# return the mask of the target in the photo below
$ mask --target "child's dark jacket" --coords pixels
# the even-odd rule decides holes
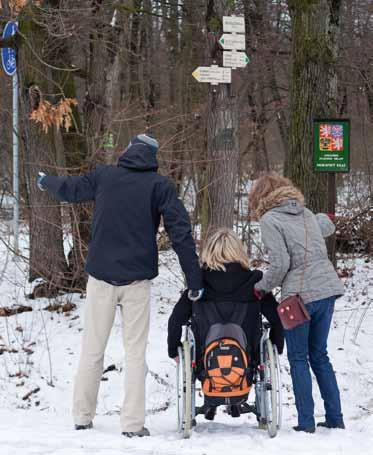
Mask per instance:
[[[215,319],[218,314],[219,320],[214,322],[235,322],[236,316],[244,311],[244,317],[241,325],[247,337],[249,353],[256,353],[260,335],[260,314],[263,314],[272,325],[271,339],[282,354],[284,343],[283,329],[276,310],[277,303],[272,294],[267,294],[259,303],[253,292],[255,283],[261,279],[263,272],[256,270],[252,271],[245,269],[238,263],[228,263],[225,271],[215,271],[207,269],[203,271],[203,278],[205,291],[202,299],[196,302],[189,301],[186,290],[175,306],[168,323],[168,355],[172,358],[177,357],[182,331],[182,326],[191,319],[193,332],[197,339],[197,361],[200,358],[208,330],[211,324],[211,313],[215,313]],[[211,302],[217,311],[211,312]]]

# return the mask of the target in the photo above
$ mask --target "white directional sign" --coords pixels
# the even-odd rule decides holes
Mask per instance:
[[[232,69],[245,67],[249,62],[250,61],[248,57],[245,52],[228,51],[224,51],[223,54],[223,66],[232,68],[234,68]]]
[[[245,24],[244,17],[238,16],[223,16],[223,32],[234,33],[245,33]]]
[[[216,85],[220,83],[231,83],[231,68],[226,68],[220,67],[216,65],[213,65],[209,67],[198,67],[192,74],[195,79],[199,82],[211,83],[212,85]]]
[[[229,50],[229,49],[234,50],[244,50],[246,46],[245,45],[245,35],[235,34],[223,34],[219,40],[219,42],[223,48]]]

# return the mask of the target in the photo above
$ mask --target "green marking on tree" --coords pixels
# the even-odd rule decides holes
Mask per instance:
[[[104,143],[103,145],[105,149],[112,149],[115,147],[114,140],[114,136],[112,132],[105,134],[104,139]]]

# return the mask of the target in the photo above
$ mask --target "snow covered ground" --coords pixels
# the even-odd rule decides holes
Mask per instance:
[[[190,440],[181,440],[176,431],[177,420],[175,402],[175,365],[167,357],[166,342],[168,317],[183,285],[178,272],[179,268],[173,253],[162,253],[161,275],[153,282],[152,297],[152,318],[148,357],[149,370],[148,385],[147,425],[153,437],[133,440],[124,439],[120,434],[119,414],[125,365],[123,365],[119,313],[108,346],[104,367],[115,366],[103,375],[94,430],[74,432],[71,415],[72,385],[78,359],[84,306],[84,299],[78,295],[64,296],[57,299],[60,303],[73,302],[78,307],[69,313],[59,313],[43,310],[50,302],[44,299],[29,302],[24,297],[29,291],[22,262],[14,263],[0,245],[0,308],[17,304],[32,305],[33,311],[9,317],[0,317],[0,448],[0,455],[52,454],[57,455],[118,455],[123,453],[132,455],[215,455],[231,453],[237,455],[251,453],[271,455],[305,454],[348,455],[352,453],[373,454],[373,304],[373,262],[363,258],[341,262],[339,267],[348,269],[345,298],[338,300],[330,339],[330,352],[341,390],[347,431],[318,430],[315,435],[297,434],[290,429],[297,421],[286,357],[282,358],[285,402],[283,428],[275,439],[269,439],[267,433],[257,429],[254,416],[243,416],[236,420],[220,412],[214,422],[209,422],[198,416],[198,424]],[[322,420],[323,410],[320,398],[315,387],[317,420]]]

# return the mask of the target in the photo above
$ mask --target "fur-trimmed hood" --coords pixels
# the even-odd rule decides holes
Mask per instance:
[[[273,208],[280,207],[284,210],[288,211],[295,214],[300,213],[304,208],[304,197],[302,193],[296,188],[291,186],[285,186],[278,188],[269,194],[268,194],[266,198],[261,199],[255,212],[256,218],[259,219],[267,212]]]

